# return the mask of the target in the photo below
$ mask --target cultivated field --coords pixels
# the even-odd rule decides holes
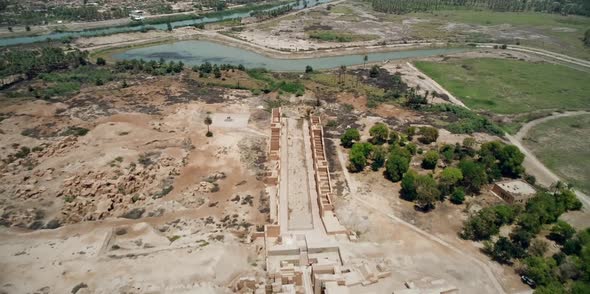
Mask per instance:
[[[573,116],[553,119],[540,124],[532,128],[524,138],[524,144],[548,167],[563,178],[585,193],[590,193],[590,151],[588,147],[590,135],[590,114],[584,114]]]

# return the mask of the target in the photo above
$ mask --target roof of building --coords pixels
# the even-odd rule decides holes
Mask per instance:
[[[496,183],[496,185],[500,187],[503,190],[509,193],[516,195],[520,195],[527,196],[532,195],[536,193],[536,190],[532,186],[525,182],[521,180],[508,180],[510,181],[505,181]]]

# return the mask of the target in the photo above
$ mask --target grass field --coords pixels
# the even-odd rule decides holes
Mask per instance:
[[[590,149],[588,148],[590,141],[590,113],[575,116],[558,118],[545,122],[534,127],[530,130],[524,143],[544,164],[558,175],[585,193],[590,193]]]
[[[435,80],[460,99],[469,107],[475,110],[482,110],[500,114],[510,114],[514,115],[545,110],[567,110],[590,109],[590,74],[559,65],[544,63],[535,63],[513,60],[483,58],[475,59],[454,60],[443,62],[425,62],[421,61],[414,63],[418,68]]]
[[[540,48],[584,59],[590,60],[590,48],[584,46],[582,41],[585,32],[590,26],[590,17],[528,12],[524,13],[506,12],[498,12],[487,10],[476,11],[472,10],[451,10],[447,11],[439,11],[432,13],[412,13],[404,15],[386,15],[381,18],[385,20],[400,23],[405,20],[419,19],[423,20],[412,25],[411,33],[413,37],[420,38],[454,39],[457,33],[464,35],[466,41],[490,42],[488,41],[503,42],[514,44],[518,40],[521,45]],[[467,32],[457,31],[453,32],[447,27],[459,24],[464,24],[473,26]],[[492,33],[492,31],[504,31],[500,33]],[[509,24],[509,27],[501,28]]]

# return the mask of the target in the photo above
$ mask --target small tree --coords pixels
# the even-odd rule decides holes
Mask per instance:
[[[436,141],[438,137],[438,131],[436,128],[428,127],[421,127],[420,130],[421,137],[418,140],[424,144],[429,144]]]
[[[349,164],[348,169],[352,172],[358,172],[363,171],[367,164],[367,159],[372,152],[373,146],[369,143],[355,143],[352,147],[349,156]]]
[[[371,141],[374,144],[379,145],[384,144],[387,140],[389,136],[389,129],[385,124],[381,123],[377,123],[369,130],[369,134],[372,136]]]
[[[311,73],[313,72],[313,68],[309,65],[307,65],[305,69],[305,73]]]
[[[366,64],[368,60],[368,55],[364,55],[363,60],[363,69],[367,68],[366,67]],[[587,33],[588,35],[588,32]]]
[[[403,149],[398,146],[394,146],[391,152],[385,165],[386,167],[386,174],[389,179],[394,182],[400,181],[402,179],[402,175],[408,171],[409,165],[411,159],[411,155],[407,150]]]
[[[451,195],[450,200],[452,203],[457,204],[461,204],[464,202],[465,198],[465,194],[462,188],[456,188]]]
[[[213,135],[211,131],[210,133],[210,125],[212,124],[212,120],[210,116],[208,114],[204,120],[204,122],[207,126],[207,131],[206,135],[207,137],[211,137]]]
[[[448,195],[452,191],[456,184],[463,179],[463,175],[460,169],[453,167],[446,167],[441,173],[439,179],[439,184],[442,195]]]
[[[216,79],[217,78],[221,78],[222,74],[219,68],[219,67],[216,66],[218,65],[214,65],[213,68],[213,73]]]
[[[27,32],[30,32],[31,30],[31,28],[28,24],[25,28]]]
[[[379,76],[379,72],[380,70],[379,66],[375,65],[373,65],[370,70],[369,72],[369,76],[372,78],[375,78]]]
[[[99,56],[96,60],[96,64],[102,66],[106,65],[106,60],[104,58],[100,57]]]
[[[406,200],[409,201],[413,201],[415,200],[417,195],[415,181],[417,174],[414,170],[408,170],[403,176],[401,184],[401,189],[400,194],[401,198]]]
[[[551,232],[548,236],[549,239],[553,240],[559,244],[563,244],[568,240],[573,237],[576,232],[574,228],[566,222],[560,220],[551,228]]]
[[[173,29],[172,25],[170,25],[172,24],[168,22],[167,25],[167,31],[171,32]]]
[[[437,152],[433,150],[429,150],[425,155],[421,164],[423,168],[428,169],[433,169],[435,168],[439,158],[439,156]]]
[[[440,197],[440,192],[438,189],[436,181],[429,175],[418,175],[415,180],[416,192],[416,205],[420,208],[424,210],[429,210],[433,208],[435,203]]]
[[[359,131],[355,128],[350,128],[345,131],[345,132],[341,137],[341,143],[343,147],[348,148],[352,147],[352,145],[360,140],[360,135]]]
[[[374,149],[371,155],[372,162],[371,165],[371,170],[376,171],[384,165],[386,157],[386,152],[384,147],[382,146],[374,146]]]

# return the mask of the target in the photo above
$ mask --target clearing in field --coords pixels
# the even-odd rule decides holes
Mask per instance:
[[[586,73],[560,65],[545,63],[533,63],[516,60],[508,60],[487,58],[477,59],[451,60],[443,62],[434,62],[420,61],[415,63],[418,68],[438,82],[472,109],[489,111],[499,114],[516,114],[543,110],[588,109],[590,104],[590,98],[587,94],[590,90],[590,75]]]
[[[525,144],[542,162],[559,176],[566,180],[585,193],[590,193],[590,151],[588,148],[588,138],[590,138],[590,114],[575,115],[577,116],[557,118],[540,124],[532,128],[524,139]]]

